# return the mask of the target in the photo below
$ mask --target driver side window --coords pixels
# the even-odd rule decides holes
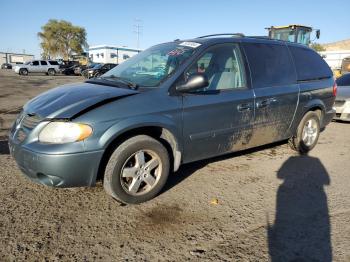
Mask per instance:
[[[209,85],[201,90],[197,90],[201,92],[217,90],[225,90],[241,88],[246,88],[246,79],[243,61],[241,53],[238,44],[221,44],[208,49],[186,72],[185,75],[186,81],[191,75],[198,74],[204,74],[207,78],[209,82]]]

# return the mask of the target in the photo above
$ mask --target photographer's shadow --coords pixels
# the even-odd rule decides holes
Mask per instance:
[[[332,252],[330,230],[330,220],[326,194],[323,187],[330,184],[330,179],[326,169],[318,158],[303,155],[291,157],[285,162],[279,170],[277,177],[285,181],[279,186],[276,201],[276,214],[274,224],[268,226],[268,242],[271,261],[332,261]]]

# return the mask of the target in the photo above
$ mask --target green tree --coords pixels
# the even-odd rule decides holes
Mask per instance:
[[[317,43],[312,43],[310,47],[314,49],[314,50],[318,52],[322,51],[326,51],[326,50],[321,44]]]
[[[43,50],[43,56],[46,58],[53,58],[59,56],[68,61],[73,54],[78,54],[82,53],[84,48],[87,47],[86,36],[86,31],[83,27],[75,26],[71,23],[67,21],[51,19],[42,27],[42,31],[38,33],[38,36],[41,40],[41,47]]]

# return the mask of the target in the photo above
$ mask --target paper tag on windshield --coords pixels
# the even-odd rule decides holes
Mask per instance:
[[[182,43],[178,45],[183,46],[195,48],[199,47],[201,44],[194,42],[182,42]]]

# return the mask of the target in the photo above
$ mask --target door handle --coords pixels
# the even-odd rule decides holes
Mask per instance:
[[[265,108],[269,106],[270,106],[271,103],[273,103],[277,102],[277,99],[275,98],[270,98],[268,99],[262,100],[257,102],[256,105],[257,108]]]
[[[240,112],[249,111],[252,109],[252,104],[250,103],[243,103],[245,104],[240,104],[237,106],[237,110]]]
[[[263,101],[258,101],[256,104],[257,108],[264,108],[268,107],[270,103],[269,100],[261,100]]]

